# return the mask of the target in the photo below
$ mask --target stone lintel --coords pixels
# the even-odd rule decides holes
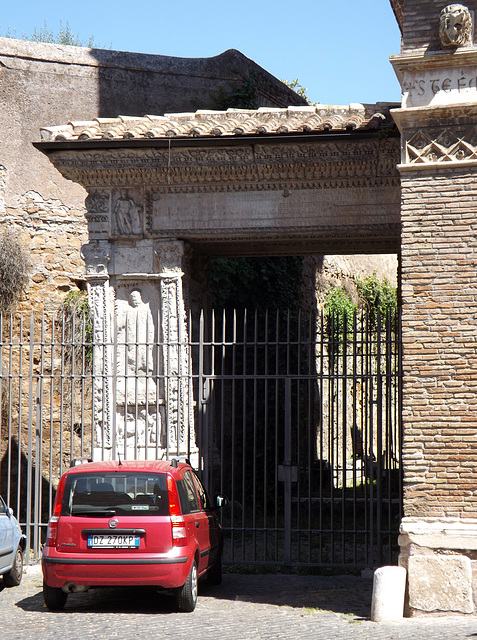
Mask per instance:
[[[471,518],[463,520],[451,518],[441,518],[437,519],[425,518],[403,518],[400,528],[399,545],[403,547],[409,544],[414,544],[420,547],[431,549],[466,550],[477,550],[477,519]]]

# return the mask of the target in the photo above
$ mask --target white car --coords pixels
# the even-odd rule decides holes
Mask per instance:
[[[26,544],[26,537],[22,532],[19,524],[13,514],[13,510],[7,506],[1,495],[0,497],[0,573],[3,577],[3,582],[4,586],[9,587],[18,586],[21,582],[23,571],[23,560]]]

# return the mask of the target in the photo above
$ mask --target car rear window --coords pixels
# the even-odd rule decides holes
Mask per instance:
[[[61,515],[86,516],[105,516],[120,515],[139,516],[143,515],[152,516],[169,515],[169,506],[167,488],[166,474],[156,473],[146,473],[120,472],[108,473],[88,473],[72,474],[67,477],[62,505]]]

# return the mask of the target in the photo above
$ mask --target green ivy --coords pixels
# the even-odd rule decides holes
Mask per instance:
[[[376,324],[378,315],[384,318],[389,314],[394,318],[397,312],[397,295],[396,288],[391,285],[387,278],[379,281],[375,271],[372,276],[368,276],[363,280],[357,282],[357,287],[361,302],[362,308],[368,313],[372,323]]]
[[[380,281],[376,273],[356,282],[359,297],[359,301],[357,305],[353,303],[349,294],[340,287],[331,287],[327,292],[324,309],[328,324],[328,328],[336,339],[344,333],[345,327],[344,323],[346,318],[346,332],[350,333],[353,329],[354,316],[359,311],[366,312],[371,328],[376,328],[379,316],[383,321],[389,317],[394,329],[397,325],[397,291],[386,278]]]

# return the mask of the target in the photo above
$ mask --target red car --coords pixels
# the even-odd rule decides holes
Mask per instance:
[[[89,587],[150,585],[173,591],[180,611],[193,611],[196,605],[198,578],[206,574],[213,584],[221,583],[222,534],[216,511],[228,501],[219,495],[215,505],[211,504],[202,483],[188,463],[173,461],[158,461],[88,462],[73,466],[60,479],[52,517],[49,522],[42,560],[44,601],[49,610],[62,610],[70,592],[86,591]]]

